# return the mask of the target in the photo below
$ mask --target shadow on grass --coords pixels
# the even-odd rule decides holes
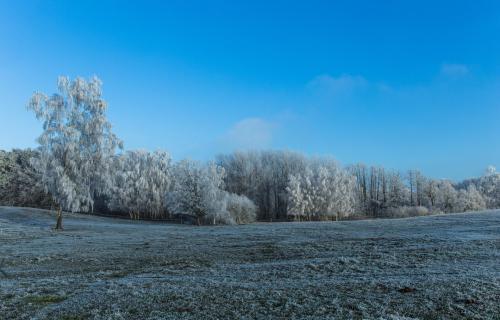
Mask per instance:
[[[56,303],[64,301],[68,297],[63,296],[51,295],[38,295],[34,296],[29,296],[25,298],[25,301],[29,303],[41,304],[45,304]]]

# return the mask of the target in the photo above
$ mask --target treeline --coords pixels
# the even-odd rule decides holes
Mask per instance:
[[[258,218],[262,220],[282,219],[313,220],[335,219],[348,217],[363,218],[400,217],[431,214],[472,211],[500,207],[500,174],[491,166],[481,178],[470,179],[457,183],[448,180],[428,178],[415,169],[404,173],[373,166],[369,167],[362,164],[352,165],[344,168],[338,165],[334,160],[326,158],[308,158],[300,154],[286,151],[260,151],[258,152],[236,152],[232,154],[219,156],[216,162],[226,170],[225,188],[229,191],[245,195],[258,205]]]
[[[218,156],[216,162],[226,171],[225,187],[228,191],[246,196],[258,206],[258,218],[262,220],[282,220],[290,218],[301,220],[325,219],[350,216],[355,210],[355,200],[354,196],[355,178],[332,159],[326,158],[308,158],[301,154],[287,151],[256,151],[252,152],[237,152],[227,155]]]
[[[327,158],[309,158],[297,153],[286,151],[263,151],[239,152],[217,156],[216,161],[205,164],[189,160],[173,163],[167,152],[129,151],[112,157],[109,174],[104,180],[107,190],[95,195],[92,209],[75,211],[91,212],[95,210],[100,212],[127,215],[131,218],[154,219],[169,219],[180,216],[193,217],[193,222],[213,224],[249,223],[257,219],[266,221],[287,220],[327,220],[331,219],[397,217],[469,211],[500,207],[500,175],[492,167],[480,178],[470,179],[457,183],[425,177],[419,171],[411,170],[404,174],[379,167],[369,167],[359,164],[343,168],[334,160]],[[41,156],[37,150],[26,150],[0,151],[0,205],[40,207],[44,208],[57,207],[57,203],[42,185],[41,174],[34,168],[33,161]]]
[[[381,167],[369,167],[359,164],[347,168],[357,180],[355,190],[356,196],[357,212],[362,212],[369,217],[383,217],[406,216],[456,212],[475,211],[490,208],[498,208],[500,196],[500,175],[492,168],[482,177],[478,179],[470,179],[468,183],[453,183],[448,180],[427,178],[416,170],[411,170],[404,174],[394,171],[389,171]]]
[[[28,106],[43,123],[43,132],[38,139],[39,147],[35,150],[0,151],[0,205],[54,208],[60,212],[56,229],[61,227],[62,211],[91,213],[96,212],[126,215],[134,219],[140,218],[155,219],[189,218],[193,223],[216,224],[246,223],[258,220],[270,221],[283,220],[335,220],[348,218],[395,217],[469,211],[500,207],[500,175],[491,167],[483,177],[457,183],[429,178],[414,170],[404,173],[358,164],[342,168],[334,159],[309,157],[291,151],[251,151],[220,155],[213,162],[203,163],[189,160],[173,161],[167,152],[123,151],[123,143],[113,134],[105,113],[108,104],[102,99],[101,82],[96,77],[88,81],[80,78],[71,81],[63,76],[58,83],[59,93],[50,96],[39,93],[34,94]]]

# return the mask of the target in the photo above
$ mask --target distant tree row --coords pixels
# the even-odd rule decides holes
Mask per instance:
[[[217,161],[226,171],[226,181],[225,186],[228,191],[244,195],[255,202],[258,207],[258,218],[264,220],[291,218],[297,220],[320,220],[353,216],[372,218],[423,215],[433,213],[445,213],[471,211],[500,207],[500,174],[492,167],[480,178],[467,180],[455,184],[448,180],[439,180],[426,177],[416,170],[411,170],[404,174],[379,167],[368,167],[362,164],[358,164],[342,168],[334,160],[326,158],[307,158],[300,154],[286,151],[260,151],[258,152],[236,152],[232,154],[218,156]]]
[[[356,185],[355,189],[357,201],[357,212],[362,212],[371,217],[418,215],[430,213],[443,213],[473,211],[489,208],[497,208],[494,202],[489,201],[489,195],[478,190],[483,190],[482,186],[471,184],[467,185],[461,184],[454,184],[448,180],[439,180],[426,177],[416,170],[409,170],[406,175],[393,171],[388,171],[381,167],[373,167],[367,168],[364,164],[353,165],[348,169],[356,178]],[[500,191],[500,175],[492,171],[491,176],[499,180],[494,188]]]
[[[340,167],[336,161],[328,158],[309,158],[297,153],[286,151],[253,151],[249,152],[236,152],[231,154],[217,156],[217,163],[226,170],[225,187],[229,192],[247,196],[258,206],[258,218],[264,220],[281,220],[289,218],[300,220],[318,220],[345,217],[355,212],[355,179],[348,171]]]
[[[127,212],[131,218],[145,218],[158,219],[171,217],[175,215],[192,216],[198,224],[204,223],[217,224],[247,223],[254,221],[256,217],[256,209],[253,203],[245,197],[226,192],[223,188],[224,168],[218,166],[213,163],[203,164],[194,161],[186,160],[173,164],[168,153],[159,151],[154,152],[140,151],[130,151],[110,158],[113,164],[109,173],[110,183],[110,188],[106,195],[105,203],[108,209],[115,212]]]
[[[425,177],[417,171],[410,171],[405,175],[379,167],[367,167],[360,164],[342,168],[333,160],[326,158],[308,158],[296,153],[284,151],[237,152],[217,157],[218,161],[206,164],[188,160],[173,163],[167,152],[129,151],[110,157],[109,169],[101,179],[107,188],[92,198],[92,207],[78,209],[62,205],[62,209],[69,211],[91,212],[97,204],[98,210],[126,214],[133,218],[163,219],[178,215],[192,216],[198,223],[246,223],[256,220],[313,220],[342,219],[352,215],[363,217],[393,217],[469,211],[500,207],[500,175],[492,167],[481,178],[469,179],[455,184],[447,180],[438,180]],[[15,150],[10,152],[0,151],[0,205],[59,208],[57,198],[43,182],[43,175],[34,166],[40,159],[40,150]],[[68,183],[61,179],[61,187]],[[81,201],[79,196],[72,201]]]
[[[257,151],[237,152],[217,156],[214,162],[204,163],[188,160],[173,162],[168,152],[123,151],[122,142],[111,132],[111,126],[105,115],[107,104],[102,98],[101,82],[98,78],[70,80],[61,76],[58,83],[59,93],[49,96],[39,93],[34,94],[28,106],[43,123],[43,132],[38,139],[39,147],[35,150],[14,150],[10,152],[0,151],[0,205],[8,205],[58,208],[57,228],[62,228],[62,211],[90,213],[105,211],[137,218],[160,219],[176,217],[189,217],[198,224],[220,224],[247,223],[256,220],[339,220],[350,216],[365,217],[391,217],[469,211],[500,207],[500,174],[490,167],[484,176],[454,184],[450,181],[431,179],[414,170],[404,174],[379,167],[370,167],[360,164],[343,167],[330,158],[311,158],[291,151]]]

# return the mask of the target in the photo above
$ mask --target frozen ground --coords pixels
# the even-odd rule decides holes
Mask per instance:
[[[81,215],[66,215],[64,232],[55,232],[50,229],[54,222],[54,215],[44,210],[0,207],[0,290],[0,319],[160,319],[320,319],[337,318],[398,319],[500,319],[500,211],[391,220],[299,223],[266,223],[242,226],[199,227],[138,222]]]

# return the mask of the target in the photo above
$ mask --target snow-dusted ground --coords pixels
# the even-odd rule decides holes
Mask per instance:
[[[392,319],[500,319],[500,211],[391,220],[296,223],[264,223],[242,226],[199,227],[138,222],[82,215],[65,215],[63,232],[51,231],[55,215],[43,210],[0,207],[0,290],[0,318],[5,319],[217,319],[361,318]]]

